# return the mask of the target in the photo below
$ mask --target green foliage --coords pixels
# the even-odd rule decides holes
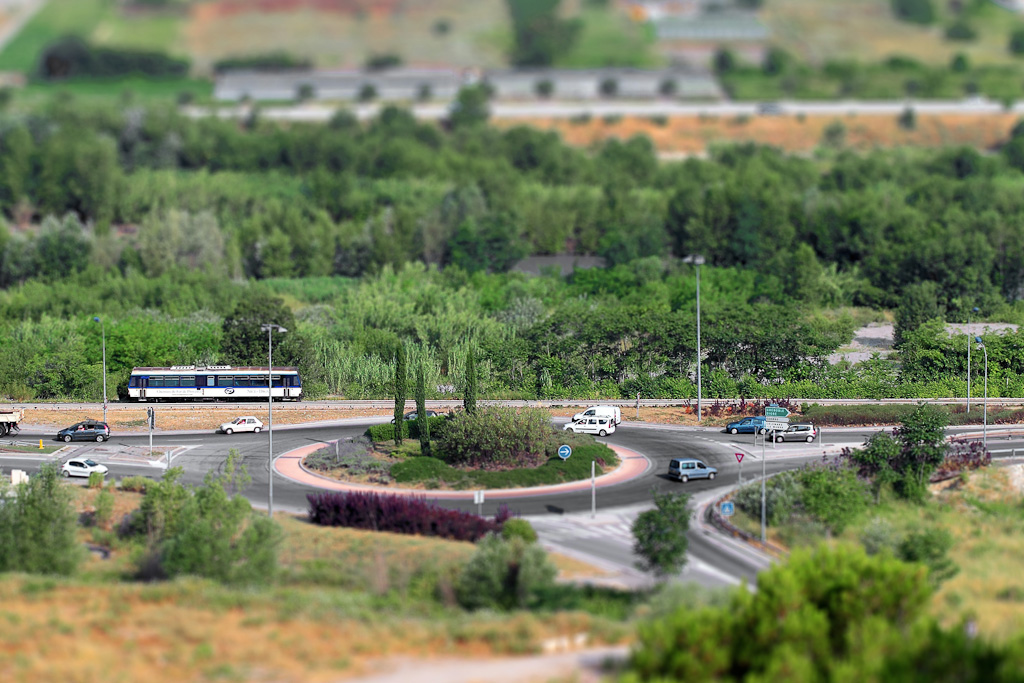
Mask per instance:
[[[424,362],[421,357],[421,361],[417,364],[416,383],[416,393],[417,427],[419,432],[420,450],[422,456],[426,457],[430,457],[431,453],[430,430],[430,424],[426,409],[425,373]]]
[[[477,382],[475,352],[471,344],[466,355],[465,378],[466,386],[465,386],[463,406],[466,413],[470,415],[476,413],[476,403],[478,386]]]
[[[175,525],[165,525],[160,542],[161,567],[169,575],[193,574],[228,583],[261,584],[273,580],[277,567],[277,549],[281,539],[280,529],[274,521],[263,515],[254,514],[248,501],[239,492],[250,482],[244,466],[238,467],[239,454],[232,450],[221,475],[207,474],[202,485],[191,493],[172,480],[169,484],[183,490],[182,503],[175,516]]]
[[[1008,50],[1015,55],[1019,55],[1024,54],[1024,28],[1017,28],[1011,32],[1008,46]]]
[[[970,22],[963,19],[958,19],[946,27],[945,36],[947,40],[966,41],[975,41],[978,37],[978,31],[972,26]],[[963,69],[957,69],[962,71]]]
[[[393,429],[393,436],[395,444],[401,446],[404,428],[404,414],[407,391],[407,370],[406,349],[400,345],[396,350],[395,355],[394,390],[394,415],[393,420],[395,425],[403,425],[403,429]]]
[[[103,488],[104,484],[105,474],[98,472],[91,472],[88,479],[88,488]]]
[[[910,531],[899,544],[897,548],[897,555],[905,561],[924,564],[929,570],[929,578],[933,585],[937,585],[956,575],[959,569],[948,556],[948,551],[952,548],[953,542],[952,536],[947,530],[938,528],[926,528],[926,529]]]
[[[639,558],[638,567],[664,580],[679,573],[685,565],[688,546],[687,536],[691,512],[689,508],[690,497],[685,494],[661,494],[654,492],[655,509],[639,513],[631,528],[634,539],[633,551]]]
[[[832,463],[802,468],[796,476],[801,486],[800,501],[804,509],[817,520],[823,523],[831,533],[838,535],[867,508],[867,486],[858,479],[856,469]]]
[[[388,423],[370,425],[366,432],[366,436],[373,442],[381,443],[395,440],[395,425]],[[401,438],[408,438],[419,439],[421,435],[419,429],[419,420],[409,421],[401,420]],[[443,416],[427,417],[430,432],[435,432],[441,429],[441,426],[447,418]]]
[[[189,60],[170,57],[159,52],[94,46],[87,43],[77,36],[68,36],[48,45],[40,56],[37,75],[44,80],[62,80],[72,78],[113,78],[134,75],[144,75],[148,77],[179,77],[188,73]]]
[[[528,521],[520,518],[513,517],[505,521],[502,527],[502,538],[507,541],[517,538],[527,543],[536,543],[538,538],[536,532]]]
[[[487,406],[471,412],[465,411],[456,414],[446,421],[438,432],[436,440],[437,449],[445,461],[452,466],[499,470],[538,466],[547,459],[546,450],[553,430],[550,421],[550,414],[544,410],[528,408],[519,409],[497,406]]]
[[[906,418],[895,433],[902,446],[899,459],[894,467],[900,478],[897,484],[897,491],[906,498],[919,498],[924,496],[930,475],[945,459],[949,446],[945,439],[945,430],[949,422],[945,412],[929,405],[921,405]]]
[[[490,91],[485,85],[480,84],[461,87],[451,107],[448,119],[449,126],[454,130],[462,128],[480,126],[485,125],[490,115],[488,103],[490,96]]]
[[[455,587],[459,603],[467,609],[479,609],[486,608],[506,610],[525,609],[534,605],[539,601],[541,591],[552,587],[557,570],[540,546],[518,537],[507,539],[491,534],[477,543],[476,551],[460,575]]]
[[[97,527],[104,528],[111,523],[114,506],[114,494],[107,488],[105,488],[97,493],[94,503],[93,525]]]
[[[933,23],[936,17],[936,12],[932,0],[891,0],[892,9],[895,16],[898,18],[908,22],[926,25]]]
[[[152,480],[146,477],[140,476],[128,476],[120,479],[118,485],[122,491],[130,492],[145,493]]]
[[[916,114],[913,108],[907,106],[898,118],[898,125],[905,130],[912,130],[916,129]]]
[[[570,51],[578,38],[581,26],[578,20],[564,19],[559,12],[560,0],[506,0],[513,25],[514,42],[510,59],[513,65],[519,67],[550,67],[562,55]]]
[[[799,511],[802,504],[803,487],[796,472],[790,471],[769,478],[765,483],[765,521],[768,526],[779,526],[788,522],[795,512]],[[755,519],[761,519],[761,482],[755,482],[738,489],[732,498],[736,507]]]
[[[38,473],[19,485],[15,494],[8,490],[0,492],[0,571],[17,571],[42,574],[72,575],[83,559],[83,551],[76,537],[77,516],[73,506],[73,497],[70,489],[63,485],[56,465],[44,464]]]
[[[927,660],[953,643],[963,660],[944,655],[941,662],[955,667],[941,680],[956,680],[967,671],[977,672],[961,680],[993,680],[986,677],[1008,663],[1007,653],[976,642],[973,646],[961,627],[945,633],[923,612],[931,593],[921,568],[903,563],[887,555],[868,556],[860,548],[820,546],[812,551],[794,551],[788,563],[776,565],[759,575],[756,595],[737,588],[726,606],[679,611],[641,626],[626,681],[687,680],[842,680],[851,675],[860,680],[931,680],[942,668]],[[927,674],[911,668],[914,664],[926,666]]]
[[[937,285],[929,280],[909,285],[904,291],[896,316],[894,336],[894,344],[898,348],[902,345],[907,335],[918,328],[922,323],[935,319],[942,319],[943,312],[938,302],[937,291]]]
[[[149,481],[145,487],[145,494],[139,508],[133,531],[144,534],[151,545],[158,543],[160,539],[174,535],[180,527],[181,512],[189,496],[188,490],[178,482],[184,471],[179,466],[167,470],[159,481]]]

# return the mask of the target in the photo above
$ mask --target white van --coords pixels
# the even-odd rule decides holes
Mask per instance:
[[[583,412],[577,414],[572,417],[572,422],[576,422],[593,417],[605,417],[610,418],[613,424],[617,425],[621,423],[621,411],[619,407],[613,406],[595,406],[588,408]]]
[[[615,425],[612,418],[608,416],[602,416],[600,417],[590,417],[568,423],[563,428],[563,430],[579,433],[593,434],[599,436],[605,436],[615,432]]]

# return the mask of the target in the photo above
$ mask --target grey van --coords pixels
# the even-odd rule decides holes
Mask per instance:
[[[691,479],[705,479],[713,480],[717,473],[717,469],[713,467],[708,466],[700,460],[692,459],[672,459],[669,464],[668,476],[679,480],[684,483]]]

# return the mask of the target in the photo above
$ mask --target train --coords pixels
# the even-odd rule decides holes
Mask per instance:
[[[267,367],[233,367],[228,365],[206,366],[189,365],[164,367],[134,367],[129,378],[128,390],[129,400],[143,402],[210,400],[268,400],[268,390],[275,401],[298,401],[302,399],[301,379],[297,367],[273,367],[272,371]],[[271,373],[273,378],[268,388],[268,377]]]

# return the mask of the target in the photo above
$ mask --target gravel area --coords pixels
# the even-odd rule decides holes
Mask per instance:
[[[856,363],[870,359],[875,352],[884,357],[893,351],[894,327],[893,323],[872,323],[855,331],[854,340],[842,350],[829,356],[829,362],[834,364],[844,359],[852,363]],[[1017,331],[1018,325],[1006,323],[971,323],[970,328],[971,333],[977,335],[1008,330]],[[968,326],[964,324],[950,323],[945,326],[948,333],[966,335]]]

